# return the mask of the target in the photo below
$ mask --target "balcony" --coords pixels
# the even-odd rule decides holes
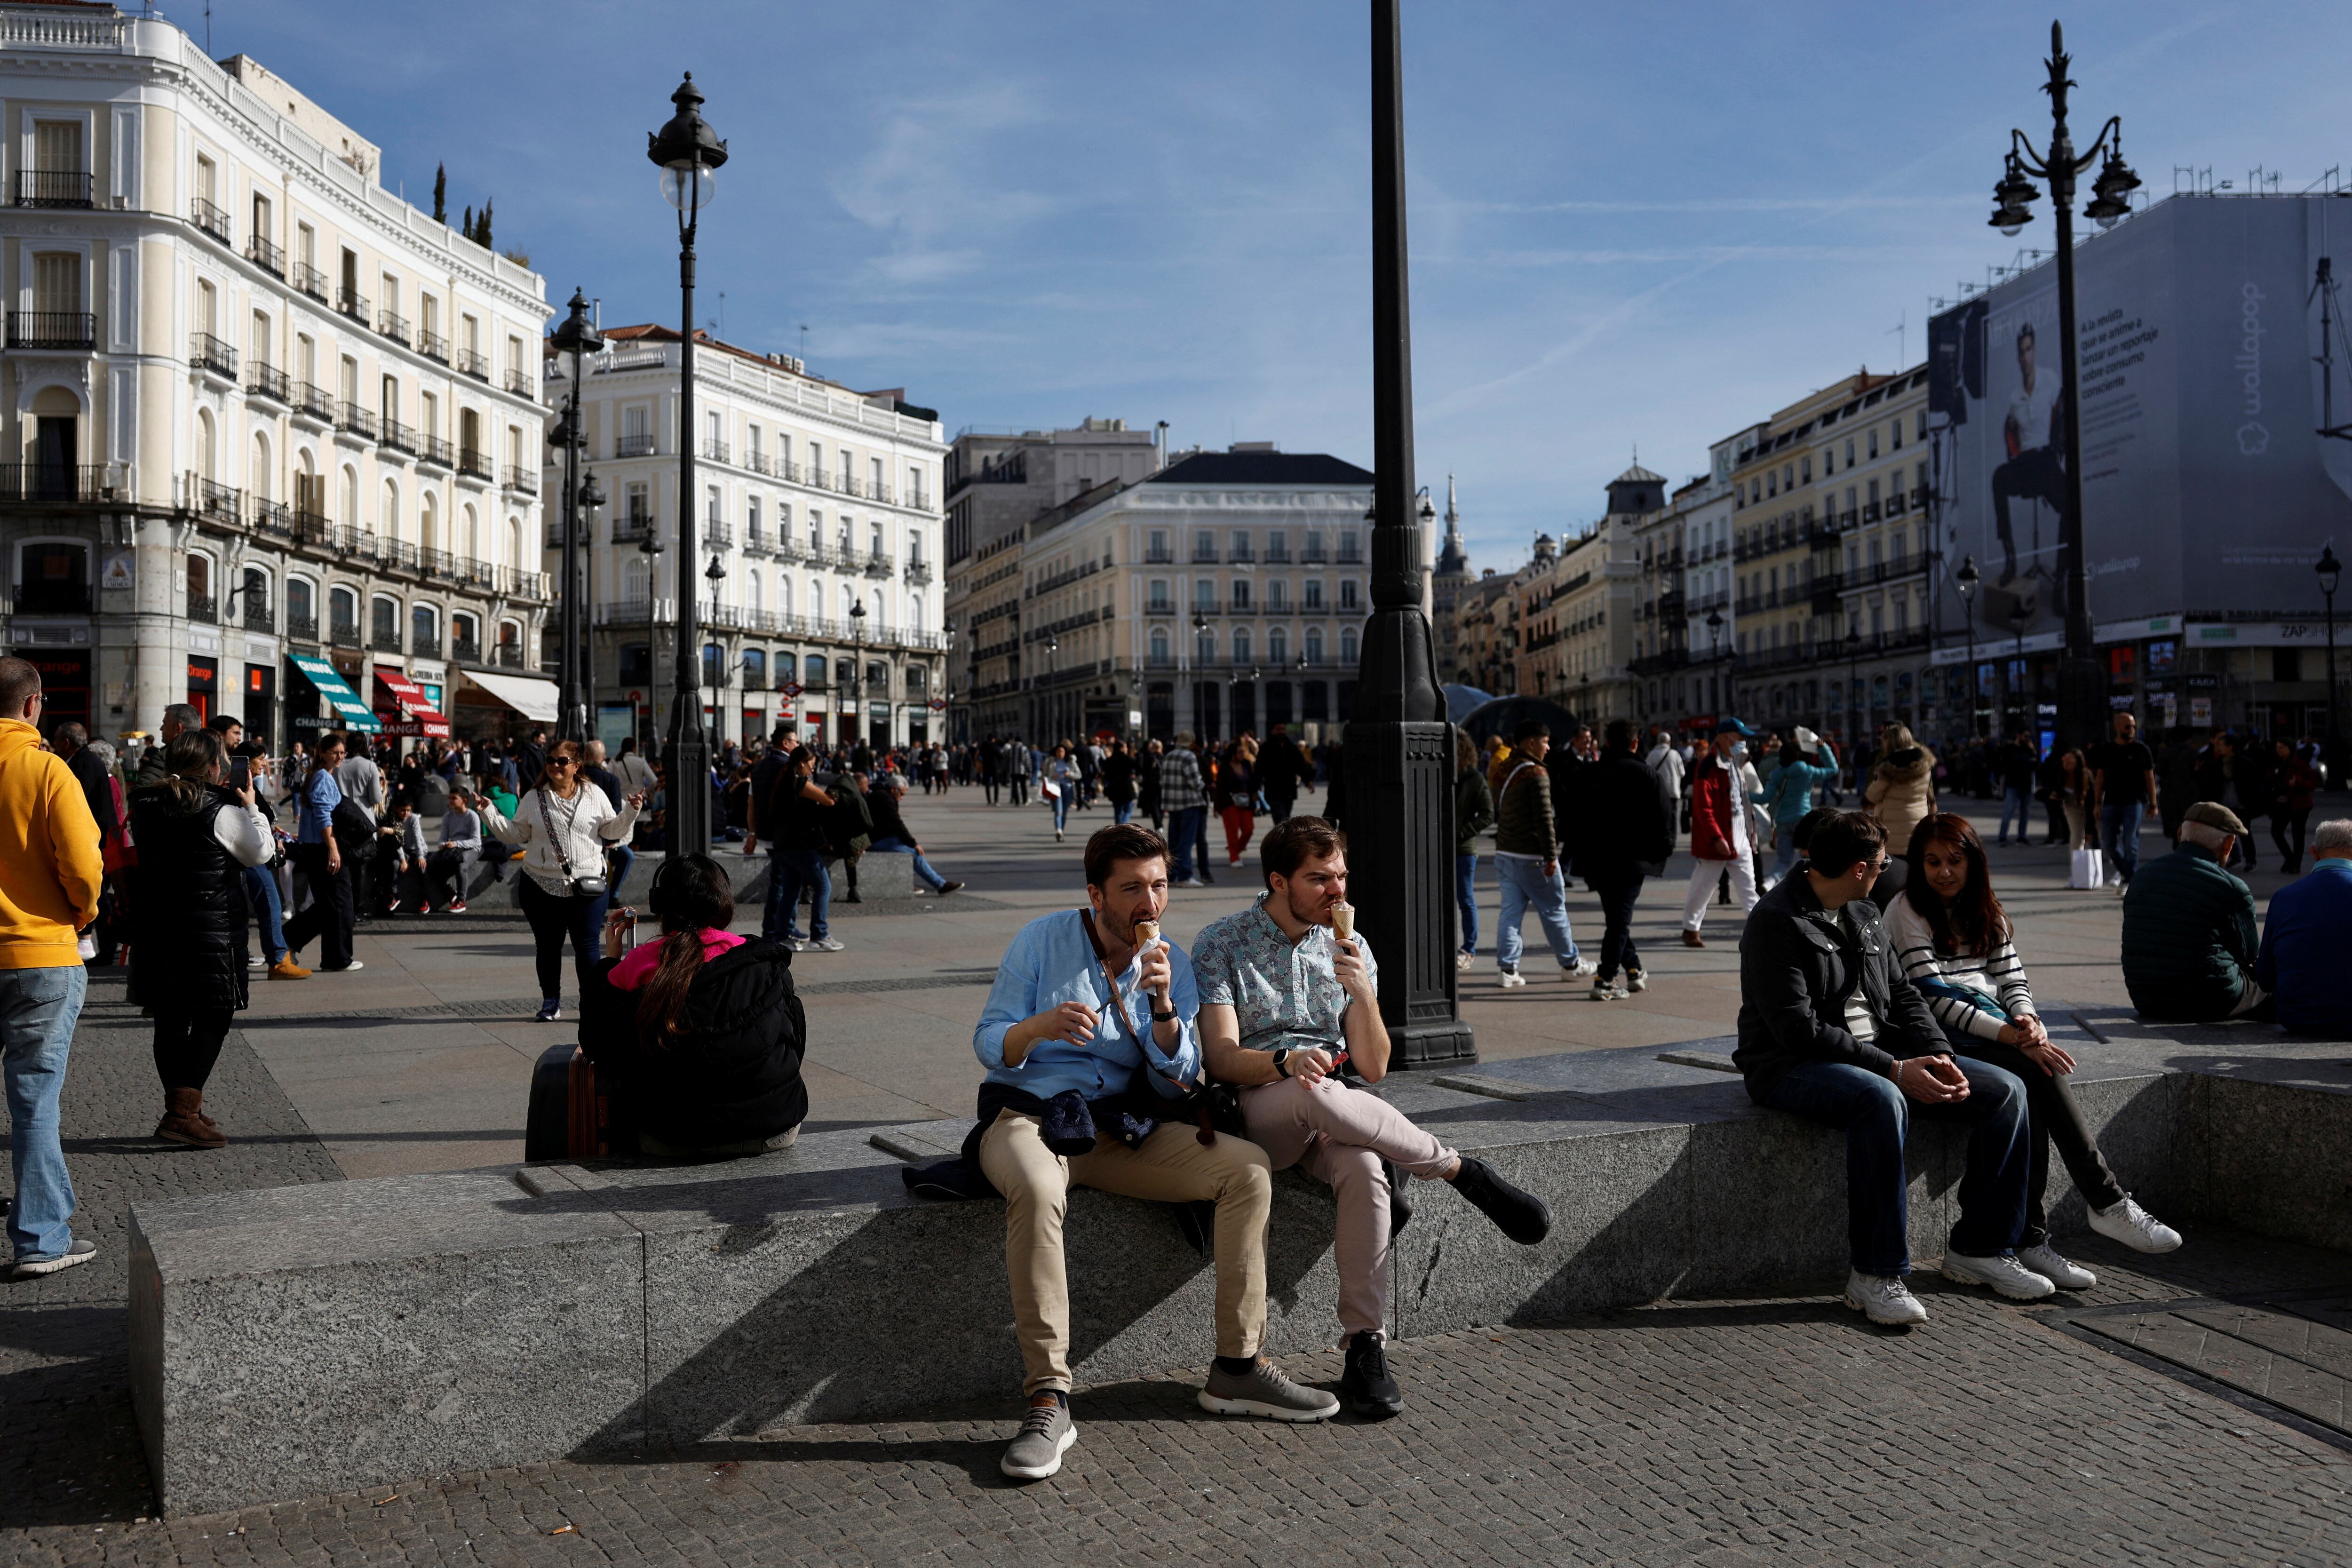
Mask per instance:
[[[453,660],[461,664],[479,664],[483,662],[481,646],[477,638],[459,636],[452,638],[450,656]]]
[[[428,331],[419,331],[416,347],[423,354],[446,365],[450,363],[449,347],[446,339]]]
[[[197,198],[192,202],[191,221],[195,226],[225,245],[231,244],[229,214],[205,198]]]
[[[295,386],[295,407],[298,415],[323,425],[331,425],[335,422],[336,405],[334,398],[323,388],[306,381]]]
[[[734,544],[732,525],[723,520],[705,518],[699,528],[700,542],[712,547],[726,547]]]
[[[520,669],[523,666],[522,647],[517,642],[500,642],[494,649],[496,664],[500,668]]]
[[[286,625],[286,637],[292,641],[313,645],[318,643],[319,624],[315,616],[298,616],[289,614]]]
[[[361,645],[361,637],[356,621],[336,619],[331,626],[331,646],[348,648],[358,648]]]
[[[292,537],[296,531],[293,513],[287,504],[255,496],[252,501],[252,523],[257,531],[284,537]]]
[[[257,363],[249,368],[247,387],[247,395],[263,397],[284,405],[291,405],[293,399],[291,384],[284,373],[265,363]]]
[[[0,465],[0,503],[58,503],[93,504],[111,497],[112,488],[107,481],[105,465],[76,465],[47,463]]]
[[[207,624],[218,624],[219,618],[217,600],[213,596],[189,593],[185,599],[185,612],[187,620]]]
[[[1263,557],[1264,563],[1271,565],[1286,565],[1290,563],[1291,558],[1286,546],[1269,543]]]
[[[617,438],[615,451],[616,458],[657,455],[657,439],[653,434],[624,434]]]
[[[323,513],[298,508],[295,512],[293,525],[295,537],[299,543],[323,547],[332,536],[332,525]]]
[[[92,175],[87,173],[41,170],[19,170],[17,176],[14,205],[22,207],[62,208],[92,208]]]
[[[246,630],[268,634],[275,632],[273,607],[257,595],[247,594],[240,596],[242,606],[241,624]]]
[[[491,462],[486,453],[468,447],[460,450],[458,467],[461,474],[486,481],[495,478]]]
[[[1249,564],[1254,563],[1253,551],[1246,542],[1235,544],[1229,556],[1229,563],[1237,564]]]
[[[20,349],[88,351],[95,347],[95,314],[82,311],[10,311],[7,316],[9,347]]]
[[[425,434],[421,438],[416,454],[420,463],[447,468],[454,467],[454,450],[450,442],[444,438]]]
[[[437,631],[429,632],[419,630],[412,635],[412,655],[418,658],[436,658],[440,657],[441,647],[441,638]]]
[[[372,412],[353,403],[346,402],[341,405],[337,424],[340,429],[372,441],[377,438],[377,419]]]
[[[887,581],[895,574],[894,564],[887,552],[869,553],[865,562],[863,569],[865,576],[878,581]]]
[[[612,542],[616,544],[629,544],[642,542],[654,531],[654,521],[648,514],[615,518],[613,524]]]
[[[1336,563],[1340,565],[1360,565],[1363,560],[1360,548],[1351,541],[1342,542]]]
[[[506,390],[512,395],[537,402],[539,397],[539,389],[529,371],[518,368],[509,371],[506,379]],[[487,367],[478,373],[469,370],[467,374],[478,374],[481,379],[488,381]],[[473,355],[478,363],[480,356]]]
[[[702,456],[708,459],[722,463],[730,461],[730,447],[728,442],[715,438],[706,438],[703,447]]]
[[[350,288],[338,288],[336,298],[336,310],[365,327],[373,320],[371,300]]]
[[[246,258],[281,279],[285,277],[284,255],[280,247],[257,233],[249,237],[245,250]]]
[[[1145,565],[1171,565],[1175,563],[1172,552],[1163,546],[1149,548],[1145,557]]]
[[[488,366],[484,357],[478,350],[470,348],[461,348],[458,352],[455,366],[463,374],[487,383],[489,379]]]
[[[932,571],[928,562],[915,558],[906,563],[904,574],[905,581],[913,585],[927,585],[932,581]]]
[[[206,519],[234,526],[242,525],[244,511],[242,491],[207,479],[198,479],[194,488],[195,510]]]
[[[378,627],[370,636],[366,646],[372,651],[396,655],[402,652],[401,639],[396,629]]]
[[[539,492],[540,476],[536,469],[524,465],[509,464],[506,466],[504,489],[524,494],[535,495]]]
[[[415,456],[418,450],[419,441],[415,431],[394,418],[384,416],[379,421],[380,439],[383,445],[391,449]]]
[[[887,482],[869,480],[866,488],[866,494],[869,500],[885,504],[895,504],[895,489]]]
[[[305,262],[297,262],[294,268],[293,281],[297,289],[305,295],[321,303],[327,303],[331,298],[331,281],[327,275],[314,266]]]
[[[378,334],[404,346],[412,344],[411,325],[406,319],[387,309],[377,313],[375,329]]]
[[[1199,566],[1213,566],[1218,564],[1218,559],[1213,548],[1206,551],[1196,549],[1192,557],[1190,563]]]

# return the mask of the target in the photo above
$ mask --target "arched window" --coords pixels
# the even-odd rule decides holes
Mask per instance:
[[[479,657],[479,629],[478,617],[468,613],[455,612],[450,619],[453,657],[475,658]]]
[[[400,605],[397,600],[383,595],[373,599],[371,609],[371,645],[379,650],[397,653],[400,649]]]
[[[821,688],[824,686],[827,677],[827,660],[824,655],[812,653],[805,656],[803,683],[812,688]]]
[[[793,612],[793,581],[788,574],[779,574],[777,581],[777,595],[776,611],[780,616],[789,616]]]
[[[1286,662],[1288,656],[1286,629],[1280,627],[1269,628],[1267,642],[1267,658],[1271,663],[1278,665]]]
[[[523,524],[520,518],[509,518],[508,528],[508,564],[518,567],[523,565]]]
[[[779,650],[775,657],[775,671],[778,687],[798,680],[798,658],[793,652]]]
[[[755,572],[746,574],[746,607],[756,614],[763,609],[761,581],[760,574]]]
[[[743,683],[746,689],[752,690],[765,689],[767,683],[765,650],[750,649],[742,656]]]
[[[215,425],[210,411],[200,407],[197,411],[194,457],[198,477],[206,479],[217,479]]]
[[[387,540],[398,540],[401,536],[401,511],[399,488],[396,481],[387,479],[383,488],[377,531],[380,536]]]
[[[840,586],[839,593],[840,614],[845,626],[850,619],[850,613],[856,603],[856,596],[851,587],[845,584]]]
[[[919,594],[909,595],[908,625],[910,629],[919,633],[925,629],[925,605],[923,596]]]
[[[1352,666],[1359,662],[1359,634],[1355,627],[1346,627],[1341,630],[1339,639],[1339,658],[1342,665]]]
[[[359,481],[355,467],[344,466],[341,475],[340,515],[345,526],[354,528],[361,526]]]
[[[337,646],[356,647],[360,640],[359,601],[355,591],[349,587],[338,585],[332,588],[330,595],[331,640]]]
[[[420,544],[425,551],[439,550],[441,543],[437,521],[437,506],[435,493],[429,489],[422,492],[420,499]]]
[[[290,576],[287,582],[285,597],[288,618],[288,636],[303,641],[315,641],[318,636],[316,586],[310,579]]]
[[[1214,635],[1213,631],[1203,630],[1196,634],[1195,662],[1202,666],[1212,666],[1215,663],[1216,648]]]
[[[437,656],[439,652],[438,613],[435,606],[418,603],[411,608],[412,653],[426,656]]]

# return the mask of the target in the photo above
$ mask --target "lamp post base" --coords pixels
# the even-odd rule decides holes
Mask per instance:
[[[1358,720],[1347,725],[1342,748],[1348,802],[1344,824],[1350,847],[1350,896],[1359,911],[1358,922],[1381,968],[1381,1013],[1391,1040],[1393,1067],[1406,1068],[1468,1065],[1478,1060],[1473,1030],[1457,1016],[1451,725],[1442,722]]]

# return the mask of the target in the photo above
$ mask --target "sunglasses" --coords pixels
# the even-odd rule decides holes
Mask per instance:
[[[543,763],[543,766],[547,768],[569,768],[575,765],[571,759],[562,758],[550,758]]]

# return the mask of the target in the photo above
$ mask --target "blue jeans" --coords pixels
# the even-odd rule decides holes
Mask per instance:
[[[1766,879],[1768,884],[1776,884],[1794,868],[1799,858],[1793,837],[1796,822],[1775,822],[1772,837],[1772,842],[1776,854],[1775,861]]]
[[[256,918],[259,921],[264,949],[268,961],[273,964],[289,956],[289,948],[282,931],[282,908],[274,872],[265,866],[246,868],[244,872],[248,902]]]
[[[1461,939],[1459,952],[1473,955],[1476,950],[1478,923],[1475,892],[1475,877],[1479,857],[1475,853],[1456,855],[1456,900],[1461,917]]]
[[[2026,1226],[2031,1152],[2026,1088],[2015,1075],[1983,1061],[1954,1058],[1971,1087],[1967,1100],[1934,1106],[1911,1100],[1887,1077],[1846,1063],[1808,1062],[1788,1071],[1766,1093],[1764,1104],[1845,1133],[1851,1266],[1862,1273],[1894,1278],[1908,1273],[1906,1137],[1912,1115],[1971,1124],[1966,1170],[1958,1190],[1961,1215],[1949,1237],[1948,1248],[1968,1257],[2013,1253]]]
[[[946,879],[938,874],[926,858],[913,845],[893,836],[872,840],[869,846],[870,851],[910,855],[913,859],[913,868],[915,876],[936,893],[943,887]]]
[[[1051,804],[1055,827],[1057,835],[1065,830],[1071,802],[1071,789],[1065,785],[1052,799]]]
[[[1566,907],[1566,880],[1556,867],[1548,878],[1540,862],[1497,854],[1495,860],[1501,887],[1501,906],[1496,951],[1499,969],[1508,971],[1517,968],[1523,947],[1521,927],[1528,906],[1533,904],[1553,956],[1563,968],[1572,967],[1580,958]]]
[[[2031,831],[2027,793],[2021,788],[2011,786],[2004,789],[2004,803],[1998,833],[1998,842],[2006,844],[2009,835],[2009,826],[2013,813],[2017,821],[2019,837],[2021,843]]]
[[[1181,882],[1195,877],[1194,845],[1202,841],[1207,808],[1203,805],[1178,809],[1171,813],[1171,831],[1169,839],[1174,862],[1171,871],[1171,881]],[[1203,843],[1199,852],[1205,865],[1206,850]]]
[[[2146,807],[2144,802],[2107,802],[2100,806],[2100,843],[2111,863],[2117,868],[2124,882],[2128,885],[2137,868],[2141,827]]]
[[[72,1037],[87,991],[87,969],[79,964],[0,971],[0,1058],[5,1060],[5,1094],[12,1123],[11,1151],[15,1196],[6,1228],[16,1263],[63,1257],[74,1240],[68,1222],[77,1202],[61,1147],[58,1108]]]
[[[1114,824],[1121,826],[1128,824],[1133,817],[1136,808],[1134,801],[1130,800],[1126,802],[1113,804]]]
[[[611,845],[608,848],[608,884],[611,896],[616,900],[621,897],[625,880],[635,861],[636,857],[634,848],[625,843]]]
[[[815,850],[771,848],[770,891],[763,914],[762,935],[769,940],[799,939],[797,907],[803,888],[814,889],[809,935],[820,941],[829,935],[828,917],[832,888],[829,872],[822,858]]]

